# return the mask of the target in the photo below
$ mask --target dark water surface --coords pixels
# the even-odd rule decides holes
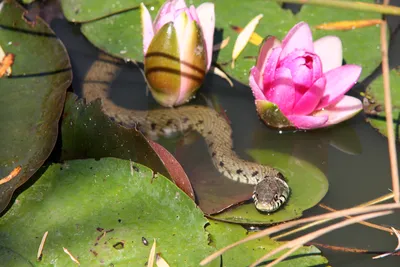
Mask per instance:
[[[195,102],[205,104],[202,94],[209,99],[216,97],[231,121],[233,130],[235,150],[243,158],[251,160],[245,151],[250,148],[268,148],[283,153],[293,154],[312,163],[325,173],[330,183],[329,192],[321,202],[335,209],[349,208],[390,192],[391,184],[387,139],[382,136],[367,123],[363,114],[359,114],[348,122],[330,129],[304,133],[286,133],[280,134],[265,127],[258,119],[255,111],[254,100],[249,87],[237,83],[233,89],[226,82],[214,75],[209,75]],[[80,34],[79,26],[73,25],[61,19],[55,19],[51,25],[66,46],[71,58],[74,73],[73,90],[81,96],[81,83],[90,66],[98,55],[98,51]],[[325,245],[351,247],[373,251],[391,251],[397,246],[397,238],[385,232],[358,225],[353,225],[328,234],[314,241]],[[226,186],[232,186],[228,191],[236,190],[234,183],[220,176],[213,166],[209,158],[205,144],[199,135],[189,135],[179,142],[186,142],[190,144],[183,146],[179,145],[179,149],[166,145],[176,155],[195,184],[201,184],[201,177],[207,176],[213,179],[225,179]],[[131,65],[120,72],[119,76],[110,91],[110,98],[118,105],[128,108],[145,108],[154,104],[154,100],[145,96],[145,83],[139,71]],[[372,260],[373,255],[338,252],[321,248],[332,266],[400,266],[400,259],[396,256],[378,260]],[[400,229],[400,217],[398,213],[371,221]],[[323,213],[322,208],[316,207],[305,212],[307,216]],[[344,141],[335,140],[339,134],[345,136]]]

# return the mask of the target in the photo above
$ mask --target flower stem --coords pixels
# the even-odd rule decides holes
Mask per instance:
[[[395,6],[376,4],[365,3],[356,1],[351,1],[329,0],[330,1],[324,0],[275,0],[276,2],[285,3],[293,3],[302,4],[317,5],[327,7],[334,7],[339,8],[350,9],[359,11],[372,12],[391,15],[400,15],[400,8]]]
[[[381,50],[382,58],[382,72],[384,92],[385,111],[386,117],[387,131],[388,139],[389,155],[391,171],[392,179],[392,185],[394,196],[395,202],[399,203],[400,193],[399,179],[397,159],[396,146],[394,132],[392,110],[392,106],[390,88],[389,68],[388,57],[387,32],[387,23],[384,19],[381,24],[380,31]],[[383,5],[388,6],[388,0],[385,0]]]

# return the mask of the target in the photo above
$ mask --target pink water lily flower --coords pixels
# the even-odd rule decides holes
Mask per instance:
[[[267,38],[261,47],[256,65],[251,69],[249,83],[256,101],[257,111],[263,121],[268,125],[279,128],[316,129],[336,124],[352,117],[362,109],[362,104],[359,99],[344,95],[357,81],[361,73],[361,67],[357,65],[342,65],[342,44],[339,38],[334,36],[326,36],[313,43],[311,30],[306,22],[300,22],[292,28],[281,42],[274,37]]]
[[[148,8],[146,8],[142,2],[141,7],[142,33],[143,37],[144,69],[147,82],[154,97],[159,103],[165,106],[173,106],[180,105],[188,101],[202,84],[206,73],[209,69],[211,64],[213,43],[213,37],[215,25],[214,3],[204,3],[196,8],[193,6],[187,7],[184,0],[169,0],[164,3],[153,23]]]

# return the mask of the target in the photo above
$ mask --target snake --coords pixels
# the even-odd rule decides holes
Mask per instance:
[[[241,183],[254,185],[254,191],[252,196],[256,209],[262,213],[271,213],[277,211],[288,200],[290,189],[283,176],[279,171],[272,167],[240,159],[233,149],[232,130],[229,123],[220,113],[209,107],[200,105],[185,105],[174,108],[163,108],[148,110],[142,110],[128,109],[117,105],[108,98],[108,90],[124,61],[102,53],[93,63],[86,74],[82,87],[83,96],[88,103],[100,98],[103,112],[117,123],[129,128],[136,128],[144,135],[152,139],[156,139],[161,136],[167,137],[177,133],[184,133],[190,131],[197,131],[204,139],[207,145],[209,154],[216,169],[225,177]]]

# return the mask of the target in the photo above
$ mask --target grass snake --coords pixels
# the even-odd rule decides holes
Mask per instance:
[[[117,122],[127,127],[135,127],[145,135],[153,139],[159,136],[167,136],[177,132],[196,131],[203,136],[206,142],[210,156],[216,169],[227,178],[243,183],[255,185],[253,197],[256,208],[261,212],[269,213],[278,210],[286,201],[289,196],[290,190],[281,173],[269,166],[243,160],[237,156],[233,149],[232,132],[230,125],[221,115],[214,110],[205,106],[196,106],[190,105],[174,108],[143,111],[123,108],[114,104],[108,97],[108,90],[118,71],[123,61],[103,54],[92,65],[86,75],[83,85],[83,95],[89,103],[98,98],[102,98],[102,107],[105,114]]]

